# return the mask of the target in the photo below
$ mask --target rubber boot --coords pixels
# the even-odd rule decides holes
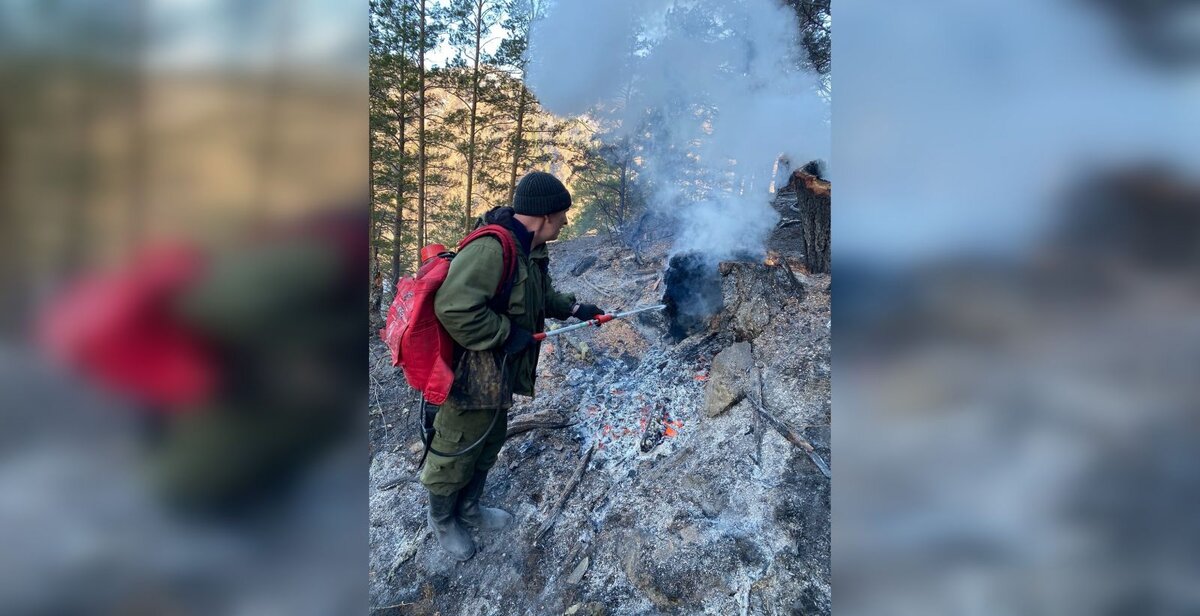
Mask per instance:
[[[499,531],[511,525],[515,518],[511,514],[501,509],[480,506],[479,501],[482,494],[486,480],[487,472],[475,472],[471,480],[459,493],[458,510],[458,518],[467,528],[483,531]]]
[[[462,528],[456,518],[454,512],[458,497],[457,493],[446,496],[442,496],[429,493],[429,503],[428,522],[442,548],[455,559],[459,561],[465,561],[472,557],[475,551],[474,543],[468,532]]]

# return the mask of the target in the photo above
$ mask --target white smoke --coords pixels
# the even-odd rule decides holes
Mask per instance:
[[[561,0],[534,27],[531,37],[528,83],[546,109],[561,115],[589,114],[601,124],[605,141],[616,143],[626,139],[638,144],[637,172],[650,193],[651,208],[673,215],[680,223],[676,251],[697,250],[720,258],[742,252],[758,253],[778,217],[769,204],[775,160],[785,152],[794,160],[829,159],[830,147],[828,98],[821,93],[819,76],[802,70],[796,15],[775,0],[612,0],[598,10],[595,2]]]

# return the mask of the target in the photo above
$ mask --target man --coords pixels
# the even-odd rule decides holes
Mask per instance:
[[[443,549],[460,561],[471,558],[476,548],[467,530],[495,531],[507,527],[514,519],[507,511],[479,506],[488,470],[495,464],[507,432],[507,410],[512,404],[512,393],[533,396],[540,343],[533,339],[533,333],[543,331],[545,318],[590,320],[604,312],[594,305],[577,303],[573,294],[557,293],[548,274],[549,257],[545,242],[556,239],[566,223],[571,197],[564,185],[549,173],[531,172],[522,178],[515,189],[512,207],[496,208],[486,214],[483,222],[505,226],[513,235],[517,248],[517,268],[510,285],[502,285],[503,254],[501,243],[495,237],[483,237],[470,243],[453,259],[446,278],[434,299],[437,316],[456,343],[454,387],[436,415],[432,450],[450,455],[430,453],[420,479],[429,492],[429,523]]]

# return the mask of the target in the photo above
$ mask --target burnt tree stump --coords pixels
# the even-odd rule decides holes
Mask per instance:
[[[802,170],[796,170],[792,175],[788,185],[784,190],[794,191],[796,196],[796,204],[791,206],[800,222],[803,259],[806,267],[810,273],[829,273],[831,264],[830,246],[831,228],[831,184]]]

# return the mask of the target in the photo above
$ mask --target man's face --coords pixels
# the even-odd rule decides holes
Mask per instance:
[[[557,239],[562,229],[569,223],[567,215],[567,211],[563,211],[552,214],[546,216],[546,224],[544,228],[544,232],[546,236],[544,241],[551,241]]]

